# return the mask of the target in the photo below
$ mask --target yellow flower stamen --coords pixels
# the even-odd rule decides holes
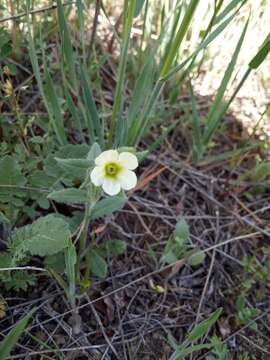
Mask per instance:
[[[121,166],[119,164],[112,162],[105,164],[105,175],[109,177],[117,177],[117,173],[118,175],[120,170],[121,170]]]

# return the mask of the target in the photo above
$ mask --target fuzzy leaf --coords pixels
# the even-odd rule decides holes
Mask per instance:
[[[11,194],[15,195],[19,195],[20,192],[19,187],[25,185],[26,181],[25,177],[21,174],[21,169],[14,157],[7,155],[0,160],[0,199],[5,202],[10,200],[10,196]]]
[[[181,219],[181,220],[177,222],[174,232],[174,236],[175,238],[183,240],[187,240],[189,236],[189,227],[185,219]]]
[[[173,238],[170,238],[167,243],[163,254],[161,258],[161,261],[165,263],[170,264],[175,262],[181,258],[183,254],[183,249],[176,244],[174,242]]]
[[[101,151],[101,149],[98,143],[93,143],[87,156],[87,159],[93,163],[97,156],[98,157],[100,155]]]
[[[127,245],[126,244],[124,241],[118,240],[111,240],[107,242],[106,243],[106,249],[109,255],[116,256],[123,254],[126,250]]]
[[[65,182],[79,178],[84,178],[85,174],[85,169],[80,169],[83,171],[73,171],[67,170],[60,166],[59,162],[56,161],[55,158],[62,159],[60,160],[67,159],[85,159],[87,155],[90,147],[85,144],[78,144],[74,145],[69,143],[68,145],[62,146],[57,152],[53,154],[49,154],[45,161],[44,166],[44,170],[46,174],[56,179],[61,180]]]
[[[55,216],[54,214],[50,214],[37,220],[30,225],[20,228],[14,233],[14,238],[19,246],[20,242],[24,247],[24,251],[28,251],[31,255],[46,256],[55,254],[66,248],[71,234],[70,235],[69,225],[61,218]]]
[[[95,275],[101,278],[105,278],[107,274],[107,264],[105,260],[100,256],[96,250],[91,250],[91,253],[89,257],[90,265],[91,272]]]
[[[8,252],[2,251],[0,254],[0,270],[1,272],[1,268],[5,268],[10,267],[11,261],[11,256]]]
[[[72,171],[83,173],[91,166],[91,161],[87,159],[82,159],[80,158],[76,159],[70,158],[72,159],[64,159],[56,157],[55,159],[59,165],[63,170],[67,172]]]
[[[109,197],[111,198],[106,198],[100,201],[94,206],[92,210],[91,215],[92,220],[95,219],[105,216],[110,215],[114,212],[122,208],[124,205],[126,201],[126,197],[122,196],[118,195],[120,196]]]
[[[199,265],[203,263],[205,259],[205,254],[202,250],[198,249],[198,251],[189,257],[188,262],[190,265],[194,267]]]
[[[60,252],[53,255],[50,255],[46,257],[44,262],[47,269],[51,269],[59,273],[63,273],[65,269],[65,259],[64,252]]]
[[[221,308],[219,308],[209,316],[208,319],[204,320],[197,325],[190,333],[187,338],[190,342],[193,342],[197,340],[207,333],[210,329],[215,323],[218,319],[223,309]]]
[[[161,258],[161,261],[166,263],[169,264],[173,263],[182,258],[185,253],[187,246],[187,241],[189,237],[189,228],[187,222],[183,219],[181,219],[181,220],[177,222],[175,229],[171,237],[169,238],[164,250],[163,254]]]
[[[10,278],[3,280],[6,290],[9,291],[12,289],[16,291],[22,291],[20,290],[26,291],[29,286],[34,286],[36,282],[36,278],[34,274],[31,274],[25,271],[16,271],[11,273]]]
[[[69,188],[71,189],[65,189],[53,192],[48,195],[48,199],[57,201],[57,202],[61,203],[72,204],[76,204],[85,203],[87,200],[87,195],[86,191],[74,188]]]

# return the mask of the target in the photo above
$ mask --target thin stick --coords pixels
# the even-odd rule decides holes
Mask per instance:
[[[92,304],[90,299],[88,295],[89,294],[85,294],[85,296],[89,303],[92,311],[100,328],[102,333],[105,340],[108,344],[108,345],[116,357],[117,358],[118,358],[118,354],[115,348],[108,337],[105,330],[101,320],[98,313],[97,312],[94,306],[94,304]]]
[[[12,41],[13,51],[13,55],[16,56],[17,41],[16,26],[16,20],[13,18],[12,21],[12,31],[11,29],[12,35]],[[8,0],[7,5],[9,6],[10,14],[14,17],[15,13],[14,4],[13,5],[13,0]]]
[[[93,24],[91,36],[89,47],[88,56],[86,57],[90,58],[92,51],[94,45],[97,28],[98,23],[98,19],[100,12],[101,7],[101,3],[100,0],[96,0],[95,11],[93,22]]]
[[[43,268],[29,266],[25,266],[23,267],[14,267],[0,268],[0,272],[3,271],[13,271],[17,270],[15,271],[22,270],[29,270],[36,271],[47,272],[47,270]]]
[[[10,16],[0,19],[0,23],[12,20],[16,20],[27,15],[26,11],[18,14]],[[28,13],[32,15],[35,14],[40,13],[48,10],[52,10],[57,8],[57,5],[50,5],[52,6],[47,6],[42,8],[33,10]],[[62,6],[66,6],[75,4],[75,1],[70,1],[62,4],[64,5]]]

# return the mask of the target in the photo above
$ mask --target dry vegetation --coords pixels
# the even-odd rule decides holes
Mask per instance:
[[[127,252],[117,257],[107,255],[108,273],[106,278],[91,277],[91,288],[78,296],[75,314],[60,284],[46,272],[29,270],[38,277],[36,284],[18,292],[1,287],[0,318],[0,335],[5,336],[18,320],[35,306],[37,309],[9,359],[126,359],[165,360],[172,355],[171,337],[180,345],[194,326],[220,307],[224,309],[217,322],[199,343],[207,342],[215,333],[220,339],[219,345],[224,351],[224,358],[204,349],[186,357],[191,360],[216,359],[261,360],[270,358],[270,303],[269,272],[270,268],[269,233],[270,210],[269,173],[269,146],[267,116],[260,123],[258,132],[256,126],[269,101],[268,76],[266,69],[269,64],[269,57],[259,74],[253,76],[239,94],[210,143],[206,156],[194,163],[192,156],[192,128],[191,121],[192,105],[187,81],[173,103],[169,95],[176,83],[170,83],[164,88],[162,98],[154,112],[160,120],[159,125],[139,142],[139,150],[148,149],[163,131],[177,120],[177,124],[143,162],[139,170],[139,181],[136,188],[128,193],[128,200],[123,208],[110,216],[94,221],[88,229],[88,239],[94,238],[98,246],[118,238],[127,244]],[[91,25],[95,16],[95,9],[93,5],[86,26],[86,42],[92,44],[88,54],[92,56],[91,79],[95,86],[94,95],[105,119],[109,118],[116,86],[119,51],[117,32],[122,30],[119,18],[121,6],[112,8],[105,1],[111,25],[101,9],[98,18],[97,31],[93,33]],[[209,50],[199,72],[192,79],[198,112],[201,119],[207,115],[220,81],[221,68],[223,75],[232,51],[231,42],[232,34],[242,32],[243,18],[249,10],[245,9],[236,20],[229,33],[220,38]],[[13,86],[20,92],[19,105],[21,114],[31,122],[38,121],[33,129],[35,137],[44,137],[46,130],[42,119],[47,117],[23,40],[22,50],[19,57],[10,55],[7,59],[1,59],[2,65],[16,65],[17,71],[12,77]],[[189,245],[202,251],[206,256],[197,265],[191,266],[188,252],[170,266],[159,261],[180,217],[184,218],[189,226]],[[253,14],[251,29],[236,72],[235,79],[257,46],[266,35],[270,9],[262,0],[260,6],[265,6],[265,12]],[[60,61],[56,31],[56,13],[50,9],[49,25],[46,43],[46,55],[52,67],[57,68]],[[14,113],[4,95],[0,101],[1,115],[1,140],[6,142],[7,134],[11,134],[10,140],[16,154],[16,142],[20,139],[11,129]],[[38,217],[53,211],[68,217],[84,207],[80,205],[64,205],[51,201],[48,209],[37,208]],[[126,103],[131,101],[135,75],[133,70],[141,65],[135,63],[128,68],[129,78],[127,82]],[[73,43],[80,40],[76,25],[76,13],[74,9],[69,13]],[[1,250],[5,250],[12,228],[1,223]],[[64,115],[69,138],[74,145],[79,140],[68,115]],[[187,46],[195,47],[199,34],[199,14],[194,21],[193,33]],[[132,45],[137,46],[143,22],[138,20],[132,31]],[[35,256],[27,265],[33,268],[44,268],[42,257]],[[22,226],[31,221],[30,211],[16,221],[16,226]],[[227,54],[216,56],[222,47]],[[25,135],[29,140],[32,135],[30,130]],[[48,5],[39,1],[39,7]],[[1,213],[7,209],[1,205]],[[112,25],[116,27],[113,37]],[[152,9],[154,18],[157,9]],[[57,73],[54,82],[59,81]],[[2,74],[2,84],[6,77]],[[1,156],[9,152],[3,150]],[[12,21],[9,29],[12,34]],[[230,86],[227,95],[232,92]],[[40,191],[47,191],[43,186]]]

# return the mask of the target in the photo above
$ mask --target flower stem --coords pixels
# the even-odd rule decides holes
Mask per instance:
[[[94,246],[95,239],[94,235],[92,239],[91,239],[89,244],[86,250],[86,267],[82,283],[83,287],[85,290],[89,288],[90,286],[90,282],[89,280],[90,276],[91,262],[90,260],[91,252]]]
[[[77,256],[76,271],[78,281],[80,281],[80,262],[82,254],[85,248],[87,237],[88,230],[90,222],[90,209],[91,207],[90,202],[87,202],[85,208],[85,213],[83,221],[83,229],[79,239],[79,247]]]

